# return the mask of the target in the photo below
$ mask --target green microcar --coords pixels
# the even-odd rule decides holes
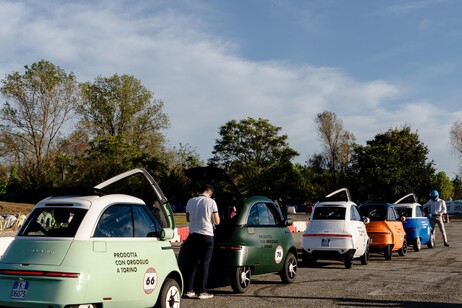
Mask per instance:
[[[39,202],[35,207],[0,260],[0,307],[65,307],[69,308],[144,307],[180,307],[180,303],[183,283],[174,252],[169,241],[173,236],[173,214],[167,201],[152,177],[143,169],[134,169],[111,179],[89,190],[71,191],[57,193]]]

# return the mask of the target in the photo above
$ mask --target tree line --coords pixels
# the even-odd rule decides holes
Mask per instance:
[[[218,128],[219,136],[214,145],[211,158],[205,163],[188,143],[168,148],[163,132],[170,127],[168,115],[164,113],[165,102],[157,98],[133,75],[98,76],[92,81],[78,82],[76,76],[44,59],[24,68],[24,72],[14,72],[2,78],[0,90],[5,101],[0,111],[0,200],[35,203],[54,187],[93,186],[114,175],[136,167],[144,167],[154,176],[172,203],[183,203],[189,196],[189,183],[182,170],[203,165],[217,166],[226,170],[240,187],[264,180],[271,182],[281,199],[288,204],[312,204],[336,188],[348,187],[357,202],[379,197],[391,202],[412,191],[424,200],[432,189],[437,189],[444,198],[462,199],[462,182],[458,175],[452,180],[443,172],[436,172],[433,161],[428,160],[428,147],[420,141],[418,134],[409,126],[390,128],[387,132],[378,134],[364,145],[357,144],[354,135],[343,127],[343,123],[334,112],[324,111],[314,118],[322,151],[314,154],[303,164],[291,162],[299,154],[288,145],[288,135],[281,134],[282,128],[272,124],[266,119],[249,118],[229,121]],[[451,142],[456,152],[462,156],[462,121],[455,122],[450,132]]]

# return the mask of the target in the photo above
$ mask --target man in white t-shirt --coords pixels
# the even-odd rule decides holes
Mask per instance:
[[[439,198],[439,194],[437,190],[433,190],[429,195],[431,199],[427,203],[423,204],[423,208],[427,210],[430,214],[430,221],[433,233],[435,230],[435,225],[438,225],[444,241],[444,246],[449,247],[447,236],[444,225],[443,220],[443,215],[447,213],[447,208],[444,200]]]
[[[210,262],[212,257],[214,246],[214,225],[220,224],[220,219],[216,202],[211,198],[214,190],[211,185],[207,184],[203,186],[203,193],[188,200],[186,207],[186,218],[189,223],[189,234],[186,240],[181,246],[178,259],[184,279],[185,289],[185,296],[189,298],[197,297],[200,299],[207,299],[214,296],[206,291],[206,287]]]

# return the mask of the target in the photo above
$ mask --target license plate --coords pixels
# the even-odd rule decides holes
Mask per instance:
[[[322,239],[321,246],[324,247],[329,247],[330,245],[330,239]]]
[[[29,283],[25,281],[15,281],[13,285],[13,287],[10,296],[11,299],[24,299],[26,296],[28,290],[29,284]]]

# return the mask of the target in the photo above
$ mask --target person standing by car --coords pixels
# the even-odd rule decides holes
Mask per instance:
[[[430,221],[432,229],[432,232],[434,232],[436,223],[437,224],[441,232],[445,246],[449,247],[449,246],[443,220],[443,215],[447,213],[447,209],[446,204],[444,200],[439,198],[439,194],[437,190],[433,190],[430,194],[430,199],[427,203],[423,204],[423,208],[427,210],[430,214]]]
[[[214,190],[211,185],[205,184],[202,189],[203,193],[188,200],[186,207],[186,218],[189,223],[189,234],[187,238],[181,246],[178,258],[178,262],[184,277],[185,285],[185,296],[189,298],[193,298],[197,296],[200,299],[208,299],[214,296],[206,291],[206,287],[210,262],[212,257],[214,246],[214,226],[220,224],[220,219],[216,202],[211,198]]]

